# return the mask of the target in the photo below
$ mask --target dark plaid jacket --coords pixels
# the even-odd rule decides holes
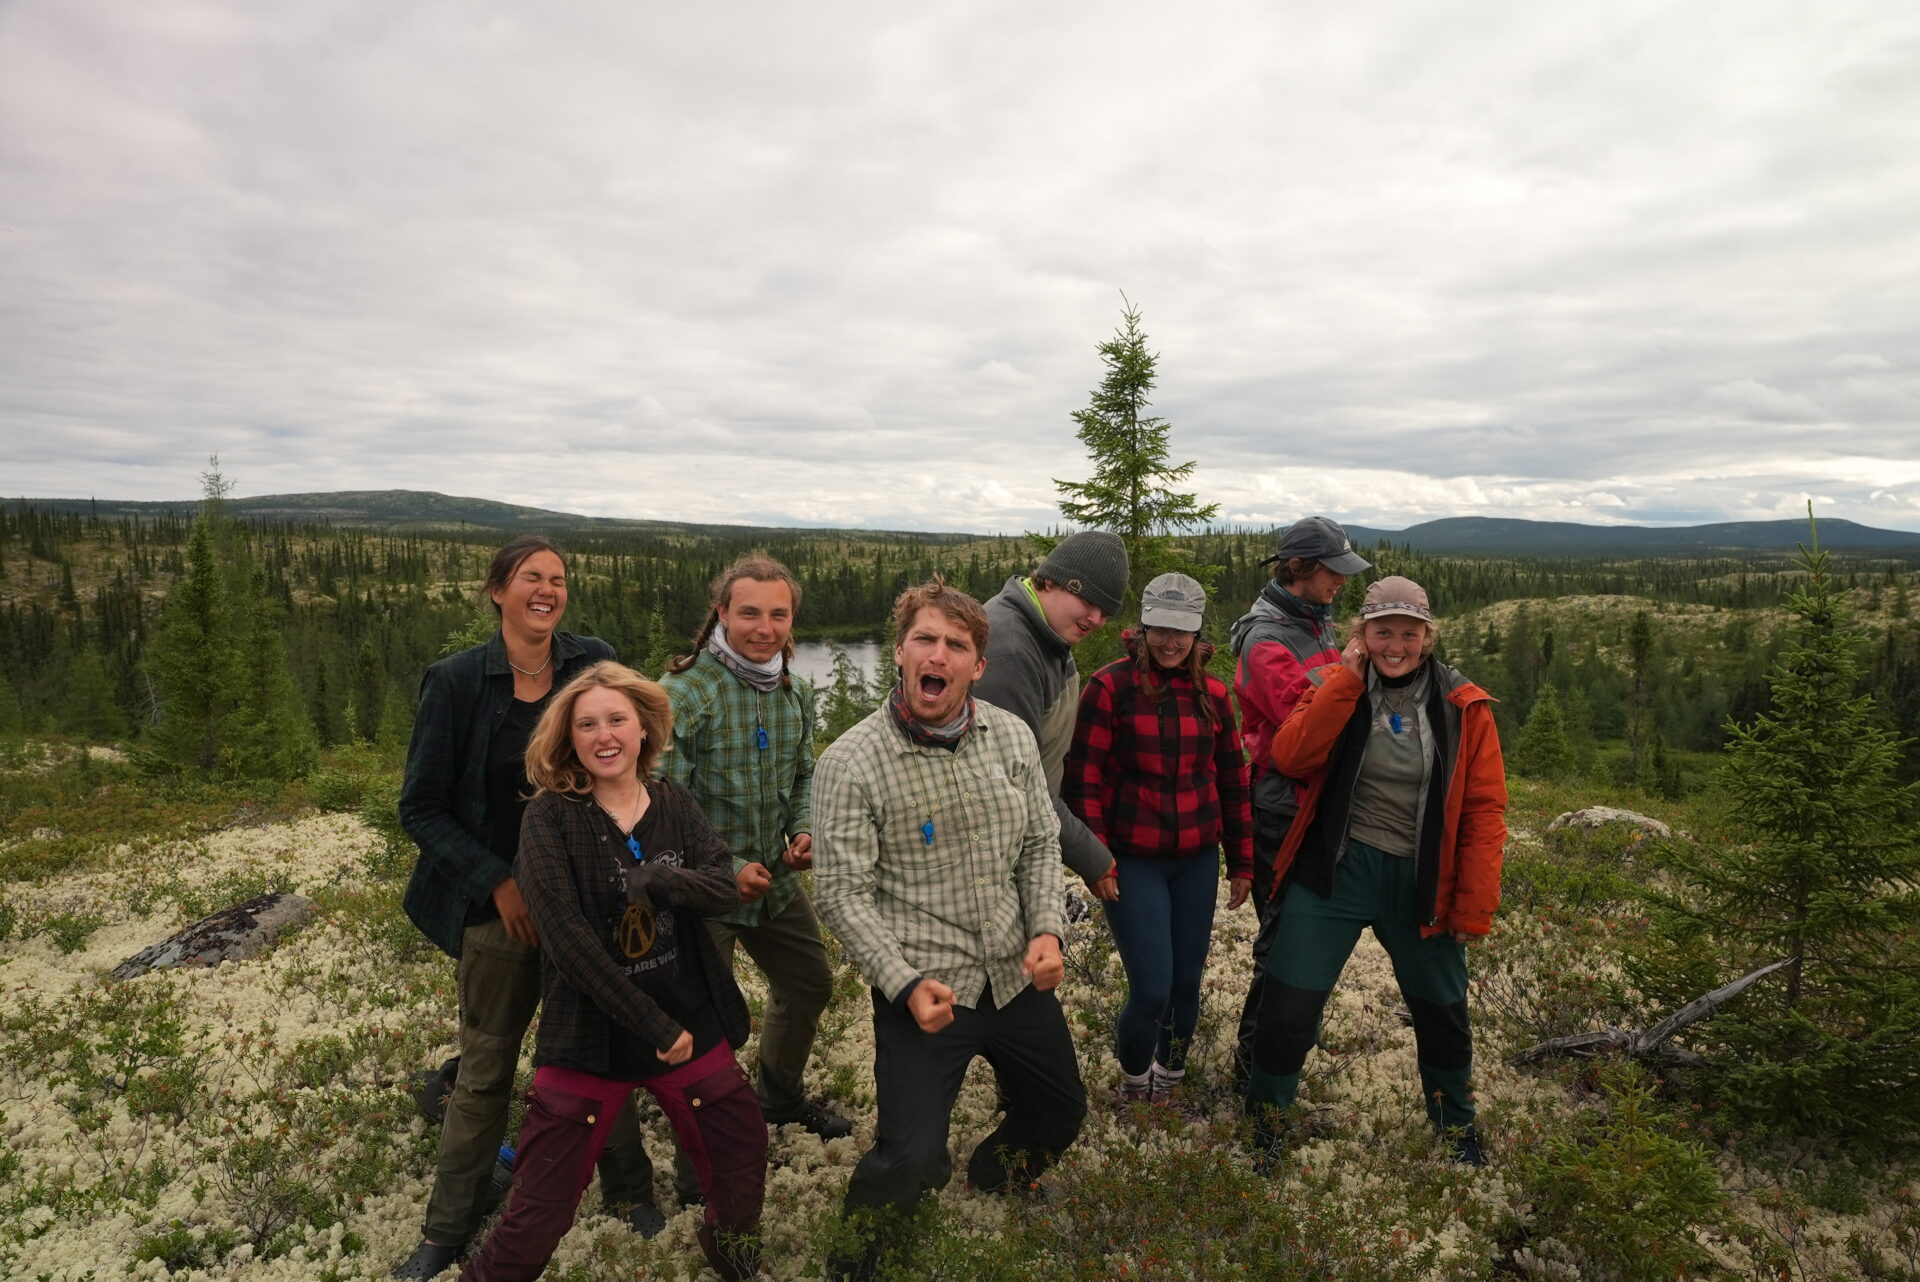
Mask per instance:
[[[662,1051],[670,1048],[683,1029],[621,971],[616,931],[626,909],[626,869],[632,862],[622,832],[591,798],[547,793],[529,803],[522,826],[516,878],[540,938],[543,961],[543,995],[534,1062],[604,1075],[608,1070],[610,1021],[617,1021]],[[658,779],[648,783],[656,828],[648,849],[649,862],[664,860],[650,886],[655,905],[681,915],[677,936],[692,946],[687,961],[703,978],[727,1041],[738,1049],[750,1030],[748,1010],[702,919],[730,911],[740,904],[731,855],[685,787]]]
[[[1091,677],[1081,695],[1074,739],[1067,761],[1062,795],[1076,814],[1116,853],[1134,856],[1186,857],[1204,854],[1223,844],[1230,878],[1253,876],[1251,813],[1246,768],[1225,684],[1207,673],[1204,690],[1196,688],[1187,671],[1160,671],[1159,697],[1148,696],[1131,657],[1108,664]],[[1139,647],[1139,638],[1131,632],[1123,638],[1130,653]],[[1218,725],[1209,723],[1202,708],[1212,705]]]
[[[514,697],[514,681],[500,632],[486,642],[438,661],[428,668],[422,680],[399,805],[400,822],[421,851],[403,898],[403,910],[429,940],[457,959],[470,906],[489,897],[496,887],[513,875],[513,867],[492,853],[485,772],[490,742],[504,721]],[[556,631],[553,638],[554,690],[593,663],[615,657],[611,645],[597,638]]]

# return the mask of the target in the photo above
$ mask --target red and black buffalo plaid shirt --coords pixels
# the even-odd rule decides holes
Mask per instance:
[[[1073,743],[1066,762],[1062,795],[1068,806],[1116,854],[1151,857],[1192,857],[1224,845],[1229,878],[1249,878],[1253,875],[1251,815],[1247,772],[1226,687],[1209,673],[1198,690],[1186,670],[1157,670],[1158,697],[1141,687],[1137,666],[1131,658],[1113,661],[1091,677],[1081,694]],[[1130,653],[1141,644],[1131,632],[1124,639]],[[1215,720],[1209,723],[1202,700],[1212,704]]]

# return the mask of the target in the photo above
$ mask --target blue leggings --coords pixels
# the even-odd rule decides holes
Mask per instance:
[[[1167,1068],[1183,1069],[1187,1044],[1195,1028],[1217,894],[1219,858],[1217,851],[1190,858],[1147,858],[1116,854],[1120,899],[1102,904],[1128,979],[1129,995],[1116,1023],[1116,1051],[1122,1071],[1131,1075],[1145,1074],[1155,1057]]]

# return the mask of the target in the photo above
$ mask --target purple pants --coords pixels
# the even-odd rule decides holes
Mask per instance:
[[[531,1282],[539,1276],[573,1219],[620,1106],[639,1085],[648,1090],[665,1113],[682,1152],[691,1160],[706,1200],[705,1220],[697,1235],[709,1264],[729,1282],[751,1276],[758,1264],[758,1228],[765,1187],[767,1132],[755,1093],[724,1042],[698,1058],[639,1083],[605,1079],[580,1071],[548,1066],[537,1069],[520,1133],[512,1196],[505,1214],[460,1276],[461,1282]]]

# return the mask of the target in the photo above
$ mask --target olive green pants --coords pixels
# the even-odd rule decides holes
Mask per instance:
[[[1416,901],[1415,860],[1386,853],[1363,842],[1351,839],[1335,870],[1332,895],[1324,898],[1296,883],[1287,887],[1271,950],[1267,954],[1247,1104],[1248,1112],[1291,1106],[1307,1054],[1314,1044],[1325,1004],[1363,929],[1370,927],[1390,958],[1399,988],[1412,1016],[1422,1092],[1428,1117],[1437,1127],[1465,1127],[1476,1116],[1469,1092],[1472,1050],[1466,999],[1468,980],[1464,945],[1446,935],[1422,936],[1418,923],[1424,915]]]

